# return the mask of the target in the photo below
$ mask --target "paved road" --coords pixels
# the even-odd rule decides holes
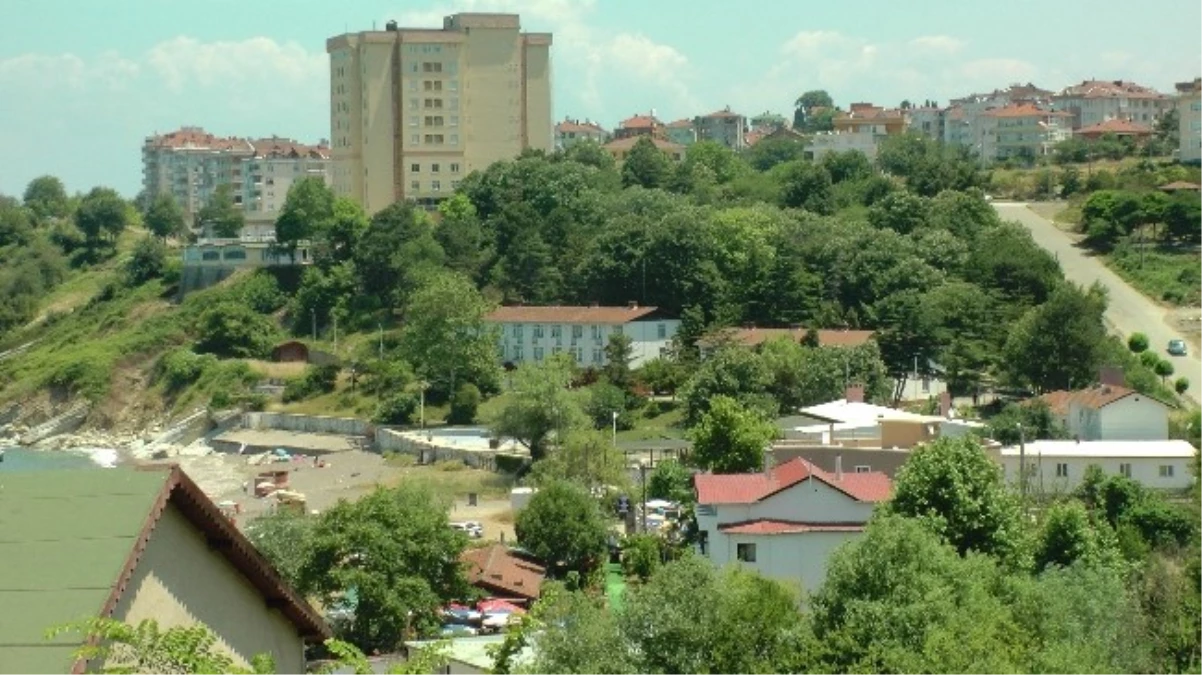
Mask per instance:
[[[1036,214],[1023,204],[995,203],[995,208],[1003,219],[1019,222],[1030,231],[1036,243],[1057,257],[1068,280],[1087,286],[1098,280],[1109,292],[1108,307],[1105,315],[1112,327],[1125,338],[1133,332],[1142,332],[1148,336],[1151,347],[1174,364],[1175,377],[1183,375],[1190,379],[1191,388],[1186,394],[1196,405],[1199,401],[1199,389],[1202,385],[1202,362],[1194,349],[1185,357],[1167,355],[1165,350],[1170,339],[1186,339],[1166,322],[1166,310],[1134,289],[1099,260],[1085,255],[1068,236],[1050,221]]]

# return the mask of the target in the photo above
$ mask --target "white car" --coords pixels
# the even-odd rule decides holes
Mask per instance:
[[[483,537],[483,529],[479,522],[470,521],[468,522],[453,522],[449,525],[454,529],[465,532],[471,539],[479,539]]]

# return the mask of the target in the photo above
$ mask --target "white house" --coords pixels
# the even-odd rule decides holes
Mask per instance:
[[[1040,397],[1065,426],[1072,436],[1083,441],[1138,440],[1143,441],[1164,440],[1168,438],[1169,405],[1123,386],[1103,383],[1084,390],[1050,392]]]
[[[814,592],[823,582],[830,554],[840,545],[859,536],[871,516],[875,504],[888,498],[891,491],[891,480],[880,472],[844,473],[840,467],[832,474],[803,459],[798,458],[761,473],[720,475],[700,474],[693,477],[697,498],[696,515],[700,536],[699,551],[719,567],[732,562],[748,566],[771,578],[799,583],[805,593]]]
[[[1017,483],[1020,475],[1020,462],[1026,463],[1027,488],[1034,493],[1055,494],[1070,491],[1079,484],[1089,465],[1097,465],[1109,474],[1121,474],[1152,488],[1169,489],[1187,489],[1194,480],[1190,467],[1197,450],[1185,440],[1133,441],[1062,441],[1040,440],[1026,443],[1025,447],[1013,446],[1000,448],[997,452],[1007,480]]]
[[[573,355],[577,364],[582,367],[600,367],[606,364],[605,348],[611,334],[623,333],[631,338],[632,358],[631,367],[637,367],[665,353],[681,323],[656,307],[642,307],[633,302],[624,307],[582,306],[512,306],[498,308],[486,317],[487,321],[500,327],[498,354],[504,363],[516,364],[528,361],[541,361],[554,353],[566,352]]]

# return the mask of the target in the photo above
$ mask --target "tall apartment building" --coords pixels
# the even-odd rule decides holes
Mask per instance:
[[[231,186],[234,203],[242,207],[250,234],[264,236],[274,232],[274,224],[292,183],[304,177],[317,176],[328,182],[329,149],[324,142],[309,146],[290,139],[277,137],[254,139],[216,136],[199,127],[184,127],[176,131],[147,137],[143,145],[143,188],[149,194],[170,193],[183,209],[189,224],[221,185]]]
[[[698,117],[694,121],[697,139],[714,142],[737,151],[746,147],[745,135],[747,124],[746,118],[742,115],[734,112],[728,106],[723,109]]]
[[[1052,98],[1053,109],[1072,114],[1073,129],[1090,126],[1112,119],[1126,120],[1152,126],[1159,117],[1175,105],[1171,98],[1153,89],[1133,82],[1120,80],[1110,81],[1089,80],[1066,88]]]
[[[1196,78],[1191,82],[1180,83],[1176,84],[1177,98],[1176,104],[1179,118],[1179,152],[1178,159],[1182,162],[1197,163],[1202,160],[1202,78]]]
[[[527,148],[549,151],[553,148],[553,121],[551,107],[550,33],[521,33],[518,14],[459,13],[445,18],[442,29],[404,28],[390,21],[385,30],[343,34],[327,41],[331,72],[332,181],[336,193],[355,199],[370,215],[405,198],[429,207],[448,197],[464,175],[498,161],[514,158]]]

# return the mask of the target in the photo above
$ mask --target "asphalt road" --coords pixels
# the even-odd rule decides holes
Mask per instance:
[[[1166,310],[1133,288],[1100,261],[1084,254],[1063,231],[1057,228],[1055,224],[1031,211],[1025,204],[995,203],[995,207],[1002,219],[1019,222],[1030,231],[1035,242],[1057,257],[1067,279],[1087,287],[1097,281],[1109,291],[1106,317],[1112,328],[1125,338],[1135,332],[1141,332],[1148,336],[1151,348],[1174,364],[1175,378],[1183,375],[1190,379],[1191,387],[1185,395],[1197,405],[1199,401],[1199,389],[1202,385],[1202,363],[1192,345],[1188,356],[1169,356],[1166,351],[1170,339],[1186,339],[1166,322]]]

